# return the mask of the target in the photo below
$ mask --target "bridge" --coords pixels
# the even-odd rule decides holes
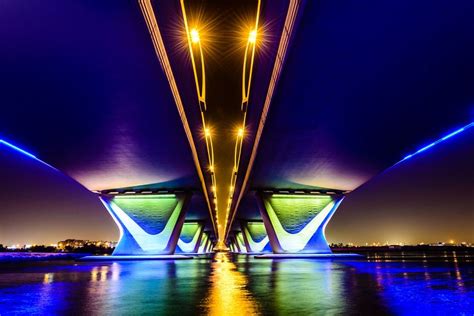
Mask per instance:
[[[6,48],[0,51],[1,74],[0,161],[22,157],[62,172],[96,195],[122,232],[114,256],[141,256],[203,253],[228,247],[234,252],[288,254],[331,254],[323,231],[337,208],[356,189],[391,166],[428,154],[432,147],[456,137],[473,137],[474,71],[474,28],[471,21],[474,3],[462,0],[455,5],[433,1],[381,3],[374,1],[310,1],[294,0],[230,2],[226,4],[197,4],[190,1],[110,1],[74,3],[51,0],[49,4],[36,0],[27,6],[14,2],[2,6],[0,18],[9,27],[0,28],[0,39]],[[232,6],[241,6],[249,19],[227,19],[218,28],[201,16],[200,11],[215,13]],[[236,50],[228,50],[229,41],[240,44]],[[224,34],[213,42],[220,29]],[[223,58],[223,65],[214,59]]]

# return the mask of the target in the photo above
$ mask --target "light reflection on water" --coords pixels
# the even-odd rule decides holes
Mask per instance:
[[[206,314],[213,315],[249,315],[258,314],[258,307],[250,292],[246,288],[248,282],[246,276],[237,270],[236,264],[231,261],[229,254],[223,253],[217,253],[211,265],[210,284],[209,294],[205,301],[204,307]]]
[[[213,257],[181,261],[149,261],[102,263],[80,263],[69,261],[41,262],[12,265],[0,265],[0,315],[19,313],[42,314],[91,314],[96,315],[175,314],[179,315],[194,314],[226,315],[281,314],[415,314],[473,315],[474,311],[474,269],[470,257],[441,255],[440,261],[422,254],[416,258],[380,255],[366,260],[258,260],[248,256],[219,253]]]

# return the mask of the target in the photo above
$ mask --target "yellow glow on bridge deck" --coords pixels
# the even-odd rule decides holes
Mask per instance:
[[[216,223],[213,215],[206,184],[199,160],[196,148],[183,105],[169,60],[163,41],[156,17],[150,0],[139,0],[139,3],[148,28],[150,33],[157,57],[168,80],[176,105],[184,127],[187,138],[191,148],[193,158],[201,183],[206,201],[211,214],[211,220],[215,230],[216,228]],[[208,144],[208,138],[206,136],[206,144]],[[209,141],[212,145],[212,140]],[[204,124],[204,130],[206,127]]]
[[[287,13],[276,57],[268,90],[262,112],[251,155],[239,195],[236,201],[235,205],[232,209],[232,215],[229,222],[233,221],[236,211],[245,192],[252,168],[256,158],[258,147],[265,123],[275,88],[281,72],[289,44],[290,37],[292,33],[296,18],[301,2],[300,0],[290,0],[290,2]],[[243,100],[248,100],[248,94],[245,94],[246,90],[243,82]],[[225,234],[226,238],[230,230],[226,228]],[[258,26],[254,30],[258,30]]]
[[[242,77],[242,100],[241,109],[244,113],[241,125],[242,127],[238,129],[234,152],[234,161],[233,170],[230,181],[230,187],[225,219],[224,232],[218,236],[224,236],[224,240],[227,233],[227,228],[230,227],[229,216],[231,212],[234,192],[234,189],[236,185],[242,150],[242,148],[244,137],[244,133],[246,124],[247,110],[252,79],[256,48],[257,36],[261,5],[261,1],[258,0],[254,27],[250,30],[244,53]]]

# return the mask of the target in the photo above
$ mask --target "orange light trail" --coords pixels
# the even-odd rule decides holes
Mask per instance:
[[[228,201],[225,218],[224,231],[224,240],[227,231],[229,215],[231,210],[233,199],[234,189],[236,185],[237,178],[240,162],[244,137],[248,104],[254,64],[258,32],[260,11],[261,5],[261,0],[258,0],[254,27],[250,31],[246,45],[243,64],[242,79],[242,97],[241,110],[244,112],[243,121],[240,128],[238,129],[237,134],[234,153],[234,163],[230,181]]]
[[[217,183],[216,176],[216,170],[214,156],[214,150],[212,138],[212,134],[206,122],[205,113],[207,109],[206,100],[206,81],[204,57],[200,35],[198,28],[193,28],[190,30],[187,18],[184,0],[181,0],[180,3],[188,44],[195,82],[198,99],[201,112],[201,118],[205,139],[208,161],[208,170],[211,180],[211,188],[216,188]],[[219,219],[218,215],[217,190],[213,189],[210,193],[214,196],[213,201],[214,207],[209,206],[211,217],[215,218],[217,224]],[[196,67],[199,63],[201,68]],[[219,233],[219,230],[215,230]]]
[[[155,51],[161,66],[166,76],[170,86],[174,100],[176,105],[189,143],[191,148],[193,158],[203,190],[204,196],[210,211],[211,219],[215,231],[217,231],[216,225],[217,217],[215,221],[211,210],[212,210],[204,176],[200,164],[195,144],[184,109],[174,76],[164,44],[154,11],[150,0],[139,0],[139,4],[149,30]]]
[[[275,88],[280,75],[288,48],[289,42],[295,23],[296,18],[301,0],[290,0],[286,18],[279,44],[278,50],[273,69],[271,78],[258,128],[256,135],[254,144],[249,162],[239,195],[234,207],[232,210],[232,216],[230,223],[234,220],[236,211],[245,192],[253,165],[255,161],[259,144],[268,113]],[[226,229],[225,234],[225,238],[229,233],[229,229]],[[227,225],[227,219],[226,224],[227,228],[231,227],[231,225]],[[246,92],[249,92],[247,88]]]

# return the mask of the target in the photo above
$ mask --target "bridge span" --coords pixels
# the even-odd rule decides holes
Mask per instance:
[[[0,160],[22,155],[65,173],[96,196],[118,225],[121,236],[114,255],[161,255],[203,253],[228,247],[234,252],[289,254],[331,254],[323,231],[338,207],[356,189],[391,166],[429,153],[431,148],[454,137],[472,137],[473,124],[474,84],[474,3],[465,0],[453,3],[405,0],[382,4],[376,1],[344,1],[262,0],[206,6],[216,14],[224,7],[241,6],[250,12],[242,46],[234,58],[227,45],[236,39],[224,32],[212,47],[212,39],[219,31],[234,28],[236,21],[228,19],[217,28],[197,20],[200,7],[188,1],[102,1],[98,3],[53,1],[47,7],[42,0],[32,0],[28,6],[14,1],[1,7],[0,20],[9,27],[0,28],[0,40],[7,48],[0,51],[0,78],[2,111],[0,117]],[[221,51],[226,67],[213,61],[212,51]],[[232,78],[219,85],[217,78]],[[228,138],[230,126],[238,126]]]

